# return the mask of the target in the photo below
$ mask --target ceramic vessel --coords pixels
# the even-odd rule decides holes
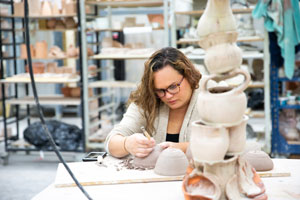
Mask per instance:
[[[188,162],[187,158],[184,153],[180,150],[175,148],[167,148],[161,152],[157,160],[154,170],[155,173],[159,175],[166,176],[175,176],[184,175],[188,166]]]
[[[52,14],[52,6],[50,2],[46,0],[47,1],[43,1],[41,9],[41,15],[44,16],[51,16]]]
[[[160,154],[163,150],[163,149],[160,145],[156,145],[152,152],[146,157],[142,158],[136,157],[133,159],[133,164],[135,167],[142,168],[154,168],[156,164],[158,158]]]
[[[235,126],[227,128],[229,129],[229,136],[230,142],[228,150],[226,154],[226,155],[230,155],[241,154],[245,148],[246,142],[246,126],[249,119],[249,117],[245,115],[244,114],[243,120],[241,123]]]
[[[197,101],[197,107],[199,115],[202,121],[209,123],[212,123],[224,125],[235,125],[239,123],[243,120],[244,113],[246,109],[247,105],[247,100],[246,96],[243,91],[246,89],[250,81],[250,77],[249,73],[245,71],[240,69],[236,69],[225,76],[209,75],[211,76],[203,76],[200,82],[199,90],[200,90]],[[211,79],[217,81],[232,77],[239,74],[243,75],[245,78],[244,82],[238,86],[226,92],[220,93],[211,93],[207,88],[207,82]]]
[[[76,48],[75,49],[74,45],[69,45],[68,49],[67,50],[67,56],[70,57],[74,57],[78,56]]]
[[[200,40],[209,35],[210,34],[214,33],[232,31],[236,31],[236,25],[235,20],[230,7],[230,0],[208,0],[207,3],[205,10],[198,23],[197,28],[198,35]]]
[[[51,73],[55,73],[56,68],[58,67],[58,63],[56,62],[51,62],[47,63],[47,68],[46,72]]]
[[[274,166],[273,162],[268,154],[263,151],[259,150],[254,150],[256,151],[250,151],[244,155],[243,154],[243,158],[249,162],[251,166],[255,168],[256,171],[265,171],[272,170]]]
[[[33,73],[36,74],[40,74],[45,72],[45,64],[41,62],[34,62],[32,63]],[[26,70],[25,70],[28,74],[29,70],[29,67],[30,66],[26,65]]]
[[[20,48],[21,55],[19,56],[23,59],[27,59],[27,51],[26,44],[21,44],[20,46],[21,50]],[[34,45],[30,45],[31,57],[33,57],[34,59],[35,55],[35,49]]]
[[[191,154],[192,152],[194,162],[212,162],[210,163],[221,161],[223,160],[229,146],[229,136],[228,131],[225,127],[217,126],[212,126],[206,125],[198,121],[192,123],[191,134],[190,144]]]
[[[206,67],[210,74],[219,74],[228,72],[232,70],[241,66],[242,62],[242,52],[240,48],[234,43],[223,43],[211,47],[206,50],[206,52],[204,60]]]
[[[47,42],[46,41],[42,41],[40,42],[36,42],[36,49],[35,56],[36,58],[40,58],[42,59],[47,58],[48,50]]]

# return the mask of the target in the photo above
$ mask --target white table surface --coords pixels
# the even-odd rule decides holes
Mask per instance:
[[[143,200],[152,199],[181,200],[185,198],[182,191],[182,181],[170,181],[168,182],[137,183],[125,184],[104,185],[90,186],[85,186],[84,188],[93,199],[101,199],[105,200],[118,199]],[[266,188],[266,191],[270,200],[293,200],[300,199],[300,159],[273,159],[275,166],[279,165],[285,169],[286,171],[291,173],[291,176],[287,177],[274,177],[262,178]],[[59,188],[55,187],[54,182],[34,197],[33,200],[41,200],[39,199],[48,200],[58,200],[62,199],[66,200],[70,199],[74,200],[81,199],[86,199],[78,187],[69,187]],[[84,161],[81,165],[85,165]]]

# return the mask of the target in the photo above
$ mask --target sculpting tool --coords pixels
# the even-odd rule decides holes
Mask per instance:
[[[142,130],[144,134],[148,139],[149,141],[151,138],[151,137],[147,131],[145,129],[143,125],[141,128],[141,130]]]

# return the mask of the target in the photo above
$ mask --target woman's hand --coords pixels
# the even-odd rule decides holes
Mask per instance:
[[[155,141],[152,137],[150,140],[142,134],[140,133],[136,133],[132,135],[127,137],[124,146],[125,146],[125,150],[129,152],[131,154],[137,157],[144,157],[148,156],[150,152],[152,152],[153,149],[155,145]]]
[[[190,143],[184,142],[180,143],[170,142],[163,142],[159,144],[157,145],[159,145],[164,149],[172,147],[170,148],[176,148],[181,150],[185,153],[187,148],[189,144]]]

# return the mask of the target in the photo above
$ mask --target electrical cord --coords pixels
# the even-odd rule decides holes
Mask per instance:
[[[47,135],[54,150],[60,161],[64,166],[76,184],[82,192],[87,198],[87,199],[92,200],[92,199],[79,182],[74,175],[64,160],[55,143],[46,125],[44,118],[44,116],[39,103],[39,99],[37,93],[36,86],[33,73],[30,46],[30,39],[28,17],[28,0],[24,0],[24,12],[25,32],[25,39],[27,54],[29,69],[30,78],[35,101],[37,106],[38,114],[39,112],[39,117],[42,123],[42,126]]]

